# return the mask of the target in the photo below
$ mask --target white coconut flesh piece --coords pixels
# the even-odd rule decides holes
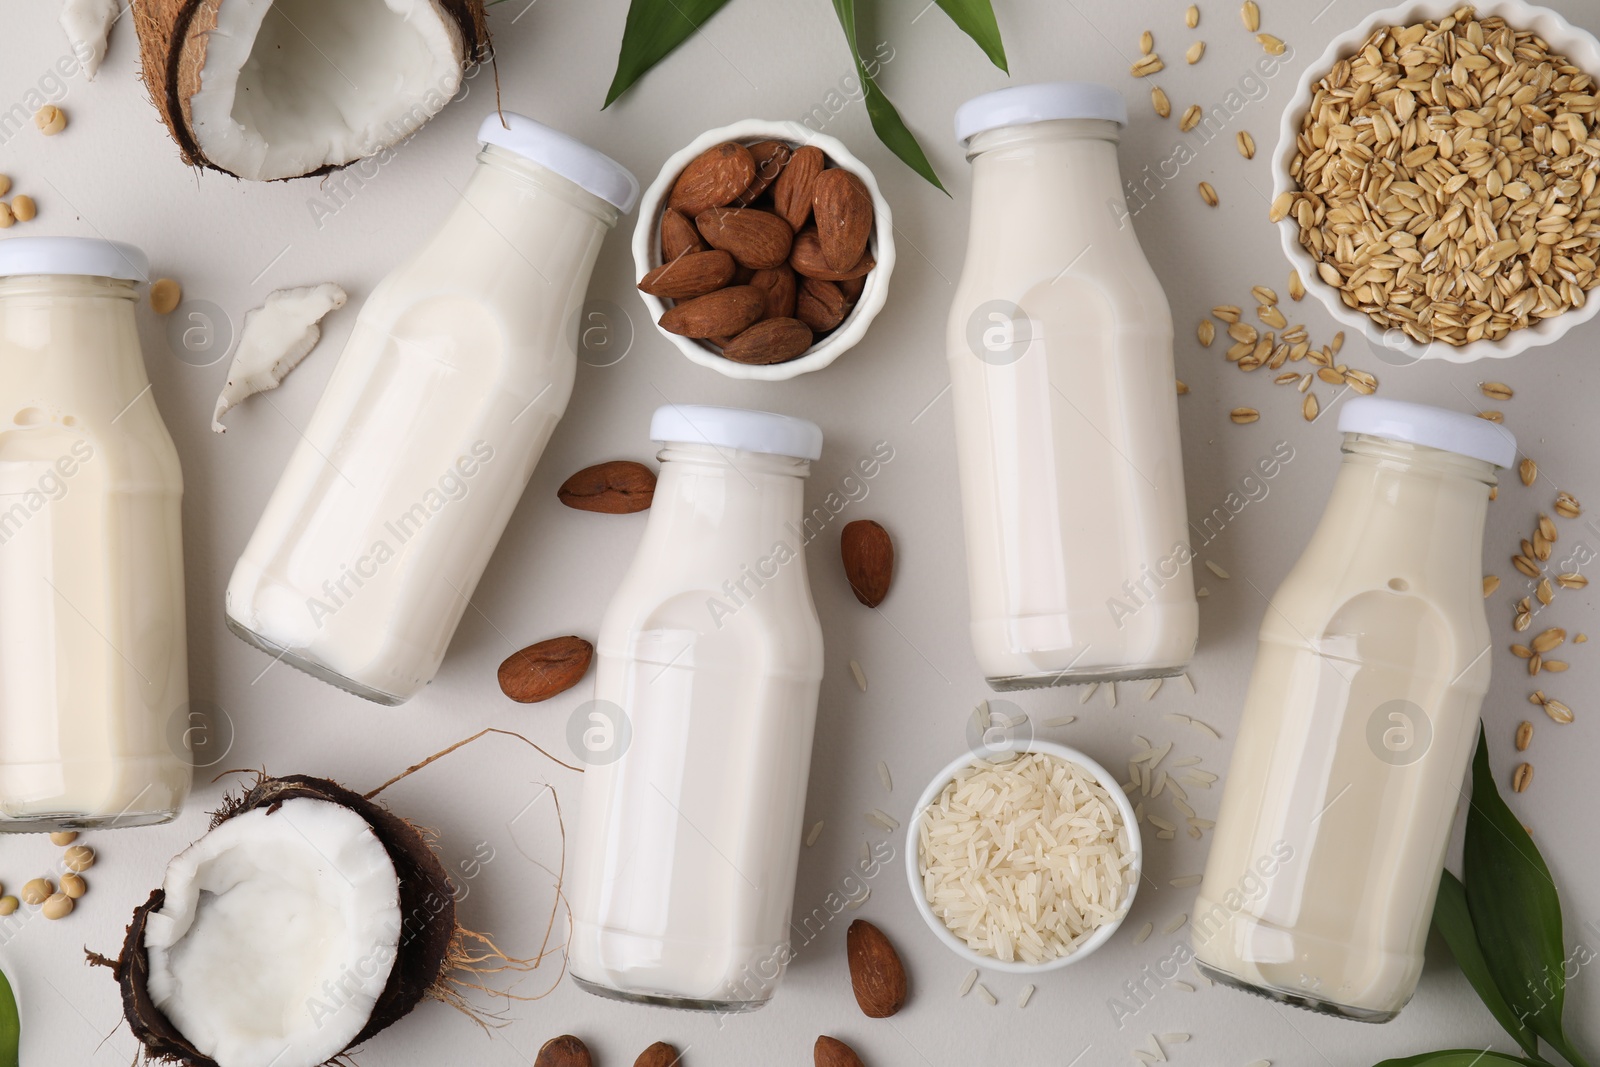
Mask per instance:
[[[226,429],[221,420],[225,413],[251,395],[273,389],[314,349],[320,339],[320,321],[331,311],[344,307],[348,299],[343,289],[331,282],[315,286],[281,290],[269,294],[263,306],[246,314],[238,348],[230,365],[227,379],[215,405],[212,430],[225,434]]]
[[[107,50],[110,30],[121,14],[120,0],[65,0],[60,17],[60,22],[69,40],[74,54],[82,64],[86,79],[92,81],[99,69]]]
[[[223,1067],[314,1067],[342,1052],[366,1024],[394,964],[402,930],[398,878],[390,856],[365,819],[347,807],[323,800],[297,798],[230,818],[173,859],[166,870],[163,907],[149,915],[143,939],[149,968],[147,987],[156,1006],[194,1047]]]
[[[456,94],[463,76],[463,41],[458,25],[435,0],[221,0],[216,9],[216,27],[208,37],[200,89],[189,98],[190,123],[198,148],[209,162],[244,179],[269,180],[300,176],[363,158],[412,134]]]

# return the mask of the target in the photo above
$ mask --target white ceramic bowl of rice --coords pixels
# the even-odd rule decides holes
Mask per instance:
[[[937,774],[919,799],[907,835],[907,872],[914,901],[930,929],[950,949],[979,968],[1034,975],[1076,963],[1110,939],[1132,907],[1142,870],[1142,843],[1132,807],[1115,778],[1086,754],[1059,744],[1033,739],[991,758],[963,755]],[[1005,850],[1005,859],[995,861],[997,850]]]

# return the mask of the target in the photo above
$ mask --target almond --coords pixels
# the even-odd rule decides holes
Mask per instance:
[[[736,265],[732,256],[725,250],[711,250],[687,253],[669,260],[647,273],[637,286],[642,291],[662,298],[685,299],[706,294],[726,286],[733,279]]]
[[[668,208],[663,212],[660,229],[661,258],[663,262],[670,262],[688,253],[702,251],[707,248],[690,219],[678,211]]]
[[[592,1061],[589,1051],[584,1043],[577,1037],[570,1035],[563,1035],[546,1042],[539,1051],[534,1061],[533,1067],[591,1067]]]
[[[796,272],[805,276],[832,281],[843,281],[862,277],[876,265],[870,252],[864,253],[859,261],[847,270],[837,271],[826,261],[816,230],[810,226],[795,236],[789,262]]]
[[[846,525],[841,534],[841,554],[846,576],[853,592],[860,603],[870,608],[876,608],[887,596],[893,574],[894,552],[892,543],[886,530],[877,522],[870,520],[855,520]]]
[[[782,318],[795,317],[797,289],[797,279],[792,269],[786,265],[754,272],[749,284],[765,292],[766,308],[762,318]]]
[[[633,461],[618,460],[587,467],[568,478],[558,489],[558,499],[569,507],[580,510],[610,514],[626,514],[647,510],[651,505],[657,477],[646,465]]]
[[[837,283],[849,306],[853,307],[860,297],[866,284],[865,276],[842,280]]]
[[[787,143],[780,141],[764,141],[747,146],[755,165],[755,176],[749,187],[744,190],[737,199],[738,203],[744,206],[750,205],[767,191],[777,179],[792,156],[794,150]]]
[[[907,1000],[907,977],[901,961],[887,937],[874,925],[863,920],[853,921],[847,931],[847,952],[853,990],[858,1004],[865,1015],[871,1018],[885,1018],[895,1015]]]
[[[812,211],[815,181],[825,168],[826,158],[822,151],[814,146],[807,145],[796,149],[773,186],[774,207],[778,215],[788,222],[793,230],[798,231],[804,226]]]
[[[587,671],[593,656],[593,645],[577,636],[565,636],[540,642],[514,653],[501,664],[498,671],[499,684],[506,696],[520,703],[534,703],[546,700],[577,685]]]
[[[675,1047],[665,1042],[656,1042],[643,1051],[636,1061],[634,1067],[674,1067],[681,1062],[681,1056]]]
[[[864,1067],[862,1061],[850,1046],[834,1038],[824,1035],[818,1038],[814,1047],[814,1067]]]
[[[669,206],[692,218],[711,208],[730,204],[750,185],[755,176],[755,163],[748,149],[736,143],[724,142],[707,150],[690,162],[679,176],[669,196]]]
[[[803,322],[793,318],[770,318],[756,323],[729,340],[722,346],[722,356],[737,362],[762,365],[786,362],[804,354],[811,346],[814,340],[812,332]]]
[[[804,278],[801,283],[797,295],[795,316],[815,332],[824,333],[836,327],[842,322],[849,310],[844,294],[836,283],[812,278]]]
[[[759,321],[765,307],[764,293],[753,286],[743,285],[726,288],[678,304],[661,315],[660,326],[668,332],[694,338],[735,335]]]
[[[694,219],[699,232],[711,247],[728,251],[740,265],[754,269],[771,269],[786,262],[791,251],[793,232],[787,223],[776,215],[757,208],[712,209],[699,215]]]
[[[813,209],[819,239],[827,262],[837,271],[845,272],[860,260],[866,249],[873,227],[873,206],[870,194],[860,178],[844,169],[832,168],[822,172],[814,182]]]

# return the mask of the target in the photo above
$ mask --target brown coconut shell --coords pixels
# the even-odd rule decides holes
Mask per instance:
[[[133,17],[140,46],[142,75],[151,99],[163,119],[186,164],[232,173],[211,162],[200,149],[191,122],[190,98],[200,90],[209,37],[216,26],[219,6],[226,0],[132,0]],[[458,27],[463,43],[462,61],[489,62],[493,56],[485,0],[432,0]],[[345,164],[330,164],[300,177],[323,175],[342,168]]]
[[[368,1021],[348,1047],[355,1047],[408,1014],[422,999],[442,987],[458,933],[453,883],[421,832],[400,817],[330,780],[298,775],[281,778],[264,778],[240,798],[230,800],[211,822],[212,829],[237,816],[263,807],[274,809],[289,799],[306,798],[333,802],[353,810],[367,821],[393,861],[398,876],[402,927],[398,951],[386,985]],[[113,972],[120,985],[125,1019],[150,1058],[197,1067],[216,1067],[215,1063],[194,1048],[155,1005],[148,991],[148,962],[142,941],[148,916],[162,907],[165,892],[158,887],[134,914]],[[91,962],[107,962],[102,957],[90,956]]]

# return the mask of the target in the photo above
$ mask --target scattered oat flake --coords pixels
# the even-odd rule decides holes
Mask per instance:
[[[1511,399],[1514,394],[1512,389],[1509,385],[1499,382],[1484,382],[1479,384],[1481,393],[1487,398],[1497,401],[1505,401]]]
[[[1209,182],[1201,181],[1198,187],[1201,198],[1208,206],[1215,207],[1219,205],[1219,198],[1214,188]]]
[[[1033,984],[1029,984],[1021,991],[1018,1004],[1019,1008],[1026,1008],[1034,993],[1036,988]]]
[[[959,990],[959,996],[964,997],[969,993],[979,977],[979,971],[976,969],[972,969],[965,978]]]
[[[1153,933],[1154,927],[1152,922],[1146,922],[1134,939],[1134,945],[1143,944]]]
[[[1188,921],[1188,917],[1187,913],[1182,913],[1169,922],[1163,929],[1163,934],[1170,934],[1175,932],[1184,926]]]
[[[978,983],[976,988],[980,996],[988,1005],[993,1006],[998,1003],[996,998],[993,993],[989,991],[985,985]]]
[[[1226,580],[1230,577],[1229,573],[1213,561],[1208,559],[1205,563],[1208,569],[1219,578]]]
[[[849,661],[849,666],[860,691],[866,692],[868,687],[867,680],[862,667],[854,658]]]
[[[824,821],[818,821],[813,826],[805,838],[805,846],[812,847],[820,837],[824,827]]]

